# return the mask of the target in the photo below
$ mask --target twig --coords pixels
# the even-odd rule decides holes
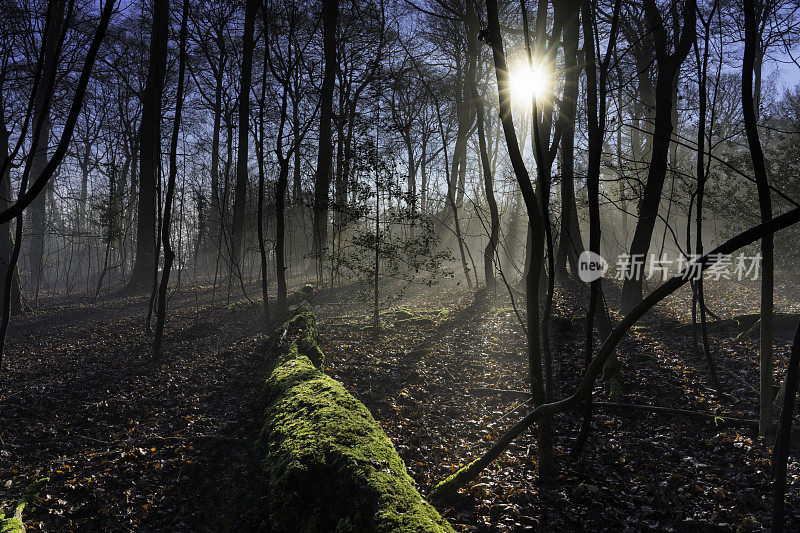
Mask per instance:
[[[146,438],[150,440],[171,441],[179,441],[183,442],[196,441],[206,441],[219,443],[232,444],[240,446],[248,446],[252,443],[246,440],[216,435],[204,435],[182,436],[163,436],[153,435]]]
[[[634,410],[658,413],[681,415],[699,419],[707,420],[720,421],[729,426],[736,426],[758,429],[758,420],[753,420],[727,416],[723,416],[684,409],[636,404],[609,402],[595,402],[595,405],[611,409]],[[518,397],[528,398],[532,395],[528,391],[487,388],[474,388],[469,390],[474,393],[493,393]]]
[[[527,391],[517,390],[500,389],[484,387],[480,387],[476,388],[471,388],[470,391],[471,393],[484,394],[496,394],[519,397],[527,398],[531,396],[531,393]]]
[[[715,414],[676,408],[611,402],[595,402],[595,405],[612,409],[631,410],[647,411],[657,413],[682,415],[693,418],[705,420],[720,421],[725,425],[733,427],[744,427],[752,429],[758,429],[758,420],[754,420],[734,417],[715,415]]]

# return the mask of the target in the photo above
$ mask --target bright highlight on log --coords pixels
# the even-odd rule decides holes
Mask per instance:
[[[546,95],[551,85],[551,81],[546,67],[531,65],[526,61],[522,61],[510,69],[509,81],[512,98],[517,105],[527,106],[531,105],[532,99],[536,98],[537,102],[542,100]]]

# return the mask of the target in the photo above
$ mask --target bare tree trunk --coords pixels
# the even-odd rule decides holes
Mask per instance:
[[[156,250],[156,184],[161,161],[161,117],[162,97],[166,65],[169,16],[169,0],[154,0],[154,11],[150,47],[150,56],[147,80],[142,100],[142,117],[139,132],[139,148],[140,156],[136,254],[134,266],[129,284],[129,290],[136,292],[151,288],[157,263]]]
[[[277,312],[282,313],[286,311],[287,303],[286,267],[285,250],[285,201],[288,178],[288,167],[280,166],[275,196],[276,208],[276,241],[275,245],[276,261],[277,295]]]
[[[129,159],[126,158],[121,179],[117,178],[116,166],[112,166],[111,172],[109,172],[108,220],[106,229],[105,240],[105,249],[102,269],[100,271],[96,284],[92,302],[96,301],[99,296],[108,268],[108,263],[110,258],[112,245],[116,238],[115,231],[115,227],[118,222],[119,213],[118,208],[118,181],[124,181],[129,163]]]
[[[160,359],[162,355],[162,346],[163,332],[166,318],[167,292],[171,270],[175,256],[171,243],[170,233],[171,229],[172,210],[177,171],[177,148],[180,130],[183,104],[184,80],[186,60],[186,44],[187,22],[189,7],[189,0],[184,0],[181,18],[181,23],[179,35],[179,52],[178,82],[176,98],[176,106],[171,137],[169,171],[167,186],[164,203],[164,212],[161,233],[161,237],[164,254],[164,264],[159,289],[156,327],[154,341],[153,354],[155,359]]]
[[[313,233],[313,249],[316,259],[317,280],[321,282],[323,274],[323,257],[327,244],[327,226],[330,180],[332,157],[332,113],[334,88],[336,68],[336,32],[338,13],[338,0],[323,0],[322,16],[323,20],[323,47],[325,64],[323,82],[320,98],[320,120],[318,153],[315,186]]]
[[[215,96],[213,116],[211,156],[211,186],[210,215],[208,218],[207,227],[209,228],[210,240],[218,246],[221,246],[221,242],[222,236],[220,232],[221,228],[220,221],[222,214],[222,210],[219,181],[220,173],[219,153],[220,141],[222,106],[223,78],[222,70],[223,66],[221,63],[215,82]],[[211,251],[207,245],[203,251],[206,252]]]
[[[469,288],[472,289],[472,282],[466,258],[465,244],[461,228],[459,216],[459,203],[457,199],[460,169],[465,165],[467,138],[467,133],[470,126],[466,124],[467,119],[464,118],[463,103],[457,102],[458,125],[457,134],[450,170],[450,175],[448,175],[446,196],[447,202],[447,210],[453,220],[454,230],[457,241],[463,271]]]
[[[499,213],[494,191],[494,179],[489,158],[485,130],[485,117],[484,104],[481,96],[478,91],[473,68],[467,75],[471,75],[467,81],[476,116],[479,141],[480,158],[482,169],[485,193],[490,212],[490,222],[489,239],[484,250],[484,270],[485,282],[487,291],[494,291],[496,284],[494,263],[499,236]],[[472,0],[467,0],[467,48],[469,61],[477,62],[478,54],[478,46],[477,37],[479,30],[479,21],[476,15]]]
[[[699,67],[699,111],[696,170],[698,182],[697,187],[696,240],[696,256],[703,256],[703,242],[702,231],[704,194],[707,175],[705,164],[705,146],[707,105],[706,82],[709,49],[710,23],[702,22],[705,26],[704,43],[704,49],[702,60],[699,54],[697,42],[694,44]],[[700,312],[704,356],[713,385],[719,396],[721,388],[713,357],[711,353],[706,322],[706,312],[703,288],[703,278],[696,279],[697,299],[700,305]],[[712,11],[709,20],[714,16]],[[716,9],[716,1],[713,8]]]
[[[746,134],[751,155],[758,196],[760,213],[762,222],[772,218],[772,206],[764,156],[757,127],[757,102],[754,97],[753,79],[759,24],[754,0],[744,0],[745,27],[744,54],[742,70],[742,107]],[[771,435],[773,426],[772,389],[773,375],[773,335],[774,247],[773,236],[764,236],[761,242],[761,253],[762,257],[760,347],[760,390],[759,413],[759,435]]]
[[[292,203],[299,204],[302,200],[301,167],[301,148],[299,144],[301,136],[300,133],[299,110],[299,95],[294,96],[292,106],[292,110],[294,138],[297,145],[295,149],[293,168],[293,176]]]
[[[546,285],[545,303],[541,326],[541,344],[545,376],[545,401],[552,400],[554,390],[552,355],[550,348],[549,329],[554,294],[555,268],[554,247],[549,206],[551,184],[552,178],[551,174],[558,138],[561,134],[561,124],[556,123],[552,148],[550,143],[554,107],[550,98],[544,98],[541,104],[535,95],[532,100],[532,139],[535,158],[537,165],[537,196],[540,201],[545,240],[545,249],[547,261],[547,271],[541,268],[540,283]],[[548,46],[547,31],[548,9],[549,2],[545,0],[537,0],[535,53],[540,66],[545,66],[552,61],[547,51]],[[530,68],[534,68],[533,57],[529,44],[529,32],[527,20],[527,12],[524,0],[521,2],[523,25]],[[563,27],[562,17],[555,15],[550,40],[554,42],[560,37]],[[561,10],[562,4],[557,4],[555,8]]]
[[[256,141],[256,149],[258,160],[258,187],[257,210],[257,235],[259,250],[262,296],[262,306],[264,313],[264,323],[266,327],[270,320],[270,312],[268,288],[268,269],[264,225],[265,180],[266,180],[264,164],[265,156],[264,150],[265,136],[265,123],[264,108],[266,104],[267,68],[269,57],[269,45],[265,34],[264,49],[259,106],[258,135]],[[285,95],[284,97],[283,113],[285,116]],[[262,10],[262,15],[266,15],[266,10]],[[282,211],[280,216],[284,216]],[[265,21],[266,28],[266,16]]]
[[[639,207],[639,217],[631,244],[630,253],[632,259],[622,291],[622,312],[627,312],[642,300],[643,277],[644,261],[649,249],[667,170],[668,153],[674,126],[672,118],[673,92],[677,74],[683,61],[687,55],[696,33],[695,23],[696,9],[694,2],[686,2],[683,11],[683,28],[673,53],[669,53],[668,37],[658,8],[653,0],[645,0],[644,4],[647,20],[655,41],[657,71],[655,124],[652,142],[652,150],[646,185]]]
[[[34,301],[38,301],[39,291],[45,283],[44,258],[46,214],[46,195],[38,195],[28,209],[28,215],[30,235],[30,241],[28,253],[31,286]],[[41,124],[37,138],[34,142],[37,147],[33,157],[31,172],[35,177],[41,174],[48,162],[48,150],[51,124],[49,106],[46,105],[46,84],[41,84],[35,98],[34,117],[34,124]],[[48,80],[57,67],[61,30],[64,23],[65,5],[64,0],[55,0],[52,4],[52,9],[49,14],[52,18],[50,30],[43,38],[46,42],[42,76],[42,80]]]
[[[11,198],[10,165],[5,165],[5,160],[8,156],[9,150],[9,140],[10,132],[5,128],[4,117],[0,116],[0,168],[5,166],[6,170],[0,178],[0,212],[9,207]],[[0,225],[0,280],[5,280],[11,266],[11,258],[14,246],[10,223]],[[15,264],[12,275],[10,297],[10,309],[12,313],[18,313],[24,309],[18,271]],[[2,110],[2,96],[0,96],[0,110]]]
[[[578,221],[574,185],[574,154],[575,122],[579,89],[578,85],[580,72],[578,65],[579,24],[577,11],[569,13],[564,26],[565,79],[563,100],[559,111],[562,122],[561,149],[561,222],[558,248],[555,260],[555,274],[558,279],[566,279],[568,262],[573,276],[577,276],[577,257],[584,251]]]
[[[492,47],[498,89],[501,120],[511,163],[525,202],[534,253],[531,253],[526,282],[527,337],[530,381],[531,390],[535,405],[542,405],[545,401],[545,393],[542,372],[542,364],[538,286],[541,273],[544,243],[544,222],[539,201],[534,190],[520,151],[512,116],[509,89],[508,71],[500,28],[497,9],[497,0],[487,0],[489,42]],[[553,460],[551,420],[544,417],[539,425],[538,445],[539,451],[539,465],[542,473],[547,474],[553,469]]]
[[[588,153],[587,183],[589,207],[589,251],[599,253],[601,234],[599,210],[599,187],[603,144],[604,110],[604,75],[598,82],[598,73],[594,33],[595,21],[592,17],[592,7],[588,1],[583,1],[581,12],[585,44],[587,84],[586,90],[589,146]],[[585,362],[588,370],[594,350],[594,319],[597,308],[600,285],[600,278],[591,282],[590,298],[586,316],[585,347]],[[577,456],[582,450],[588,437],[591,425],[592,409],[592,395],[590,389],[585,394],[585,409],[580,432],[571,451],[571,456]]]
[[[614,6],[610,35],[605,56],[601,61],[598,56],[600,52],[594,45],[586,47],[587,101],[588,135],[589,140],[588,153],[587,183],[589,206],[590,229],[589,250],[599,255],[601,242],[600,212],[599,208],[601,163],[605,141],[607,101],[607,80],[609,65],[615,46],[621,5],[621,0],[617,0]],[[607,317],[601,304],[601,278],[591,281],[590,299],[587,311],[587,323],[585,335],[585,362],[588,370],[594,351],[594,319],[598,317],[598,329],[604,342],[611,333]],[[591,390],[588,390],[585,397],[586,403],[581,430],[572,451],[573,456],[580,453],[587,439],[591,427],[592,405]],[[596,25],[591,3],[583,2],[581,11],[584,39],[586,43],[595,43],[594,29]],[[613,375],[617,365],[615,353],[611,353],[605,368],[606,374]]]
[[[498,207],[494,191],[494,178],[490,164],[487,148],[485,129],[485,122],[483,100],[475,89],[475,104],[477,113],[480,156],[482,166],[485,192],[490,214],[490,223],[489,238],[484,251],[484,274],[487,291],[492,291],[496,288],[495,259],[499,238],[500,223]]]
[[[428,186],[427,165],[427,149],[428,139],[427,135],[423,135],[420,165],[420,173],[421,177],[420,188],[420,212],[425,213],[427,212],[427,190]]]
[[[259,4],[258,0],[247,0],[245,10],[241,75],[239,101],[237,158],[231,243],[230,269],[241,281],[242,275],[241,266],[242,246],[245,230],[245,224],[248,182],[248,153],[250,106],[250,93],[252,73],[252,60],[254,45],[254,33],[255,19]]]

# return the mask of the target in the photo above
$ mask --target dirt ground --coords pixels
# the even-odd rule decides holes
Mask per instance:
[[[151,361],[152,337],[145,332],[146,298],[118,298],[83,306],[56,307],[24,315],[14,322],[9,336],[5,367],[0,383],[0,479],[4,499],[17,498],[33,478],[44,476],[51,478],[36,505],[24,514],[29,528],[49,531],[200,530],[250,530],[262,520],[258,497],[259,461],[253,445],[260,427],[258,399],[263,373],[263,329],[255,308],[248,303],[209,305],[207,290],[189,289],[173,295],[164,343],[166,353],[162,363]]]
[[[37,476],[51,479],[25,517],[31,530],[252,530],[261,527],[265,511],[259,499],[259,457],[255,446],[260,422],[259,395],[267,331],[258,304],[244,301],[211,303],[208,288],[188,287],[172,295],[163,362],[150,360],[151,337],[145,331],[146,298],[121,297],[83,305],[54,305],[13,320],[0,388],[0,499],[16,499]],[[526,433],[476,483],[439,508],[459,531],[622,529],[627,530],[756,530],[770,525],[769,448],[746,427],[729,427],[676,415],[598,405],[585,452],[574,461],[567,456],[580,424],[580,412],[555,419],[558,472],[551,480],[538,480],[534,434]],[[391,437],[423,493],[455,469],[477,456],[524,412],[527,369],[522,329],[506,292],[477,299],[460,285],[430,287],[406,298],[402,310],[387,310],[378,340],[368,327],[371,321],[353,289],[326,290],[311,301],[320,321],[326,369],[369,407]],[[670,330],[690,317],[690,293],[684,290],[657,308],[620,344],[621,388],[599,383],[594,398],[604,402],[663,406],[747,419],[756,419],[757,339],[712,333],[712,347],[727,396],[720,402],[710,389],[703,355],[693,347],[691,335]],[[578,287],[561,288],[552,322],[551,341],[558,398],[572,393],[583,367],[582,295]],[[708,283],[707,294],[713,311],[723,317],[757,311],[757,286]],[[798,464],[792,463],[787,507],[793,527],[800,528]],[[776,288],[778,311],[798,311],[791,282]],[[778,377],[783,375],[789,340],[782,332],[777,341]],[[607,287],[609,301],[616,299],[615,287]]]

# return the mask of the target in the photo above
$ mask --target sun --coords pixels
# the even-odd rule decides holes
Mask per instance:
[[[550,79],[544,67],[531,67],[527,61],[521,61],[510,71],[509,82],[512,99],[519,105],[530,105],[534,96],[538,102],[546,96],[550,88]]]

